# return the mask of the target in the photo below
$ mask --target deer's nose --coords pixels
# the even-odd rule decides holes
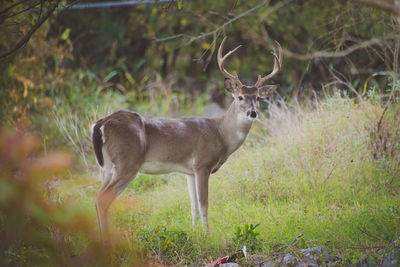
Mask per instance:
[[[256,118],[257,116],[257,112],[254,110],[250,110],[252,111],[248,111],[247,114],[247,115],[252,118]]]

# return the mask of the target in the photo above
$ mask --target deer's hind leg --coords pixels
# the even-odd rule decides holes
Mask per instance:
[[[108,234],[108,220],[107,215],[109,207],[112,203],[122,191],[126,188],[130,181],[134,179],[140,167],[140,165],[135,164],[136,166],[128,168],[116,168],[115,173],[113,173],[112,177],[109,183],[102,186],[98,193],[95,204],[97,213],[100,235],[103,242],[107,244]]]
[[[113,140],[116,135],[110,135],[105,139],[110,143],[105,143],[104,149],[103,151],[109,155],[104,156],[105,166],[108,166],[107,160],[111,161],[111,171],[106,171],[105,178],[98,193],[95,203],[101,239],[106,246],[107,244],[108,235],[107,228],[108,221],[107,218],[107,213],[110,206],[117,197],[136,176],[144,160],[145,147],[144,142],[141,138],[141,133],[139,131],[135,133],[131,133],[129,141],[125,142],[121,139]],[[104,131],[107,136],[107,124]]]
[[[103,228],[104,223],[105,225],[104,218],[103,220],[104,214],[101,218],[100,215],[99,202],[102,197],[101,198],[101,193],[107,186],[110,182],[113,175],[113,171],[115,173],[114,165],[111,161],[107,153],[103,147],[102,151],[104,159],[104,166],[101,170],[101,185],[95,204],[97,218],[99,229],[101,239],[103,240],[103,234],[102,236]]]

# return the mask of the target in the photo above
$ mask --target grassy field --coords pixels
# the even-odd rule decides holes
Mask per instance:
[[[295,249],[316,246],[325,246],[329,253],[340,258],[343,265],[353,263],[366,256],[379,259],[384,255],[398,251],[400,231],[400,185],[399,172],[400,152],[399,141],[400,135],[399,110],[388,108],[381,119],[384,108],[378,101],[353,99],[336,95],[307,105],[275,103],[270,105],[268,116],[256,122],[247,141],[210,180],[209,218],[210,230],[208,235],[202,234],[200,225],[191,227],[190,204],[185,177],[176,175],[158,176],[139,175],[120,196],[110,209],[110,223],[114,231],[124,240],[154,261],[168,265],[204,264],[218,257],[227,255],[246,244],[251,254],[272,256],[283,251],[294,238],[300,234],[304,235]],[[97,179],[98,171],[87,173],[82,171],[71,173],[57,184],[57,193],[62,202],[78,205],[92,219],[94,228],[96,219],[94,201],[100,183]],[[113,253],[119,265],[124,263],[124,252]],[[92,156],[88,154],[90,169],[95,169]],[[75,240],[77,247],[82,246],[79,240]]]

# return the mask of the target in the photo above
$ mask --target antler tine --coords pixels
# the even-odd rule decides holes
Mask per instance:
[[[230,56],[237,50],[242,46],[240,45],[238,46],[234,49],[230,51],[224,56],[222,58],[222,52],[224,44],[227,38],[228,37],[224,37],[223,41],[222,41],[220,46],[218,50],[217,59],[219,67],[220,70],[225,77],[233,80],[238,84],[236,85],[242,86],[242,84],[239,79],[237,74],[235,75],[230,74],[224,67],[225,60]]]
[[[273,77],[280,71],[282,64],[282,48],[278,42],[276,41],[275,41],[278,47],[278,55],[276,54],[276,50],[274,47],[272,54],[274,57],[274,66],[273,71],[269,74],[263,77],[262,78],[260,74],[258,77],[258,79],[255,85],[257,88],[261,86],[267,81],[271,79]]]

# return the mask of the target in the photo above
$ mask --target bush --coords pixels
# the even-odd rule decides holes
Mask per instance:
[[[245,224],[242,228],[238,226],[235,231],[233,241],[236,247],[236,249],[242,248],[244,245],[251,252],[255,253],[253,252],[259,251],[262,249],[262,245],[263,239],[259,237],[260,234],[254,230],[261,224],[254,224],[256,225],[250,224]]]
[[[144,253],[149,254],[155,256],[159,260],[166,262],[172,263],[175,265],[184,263],[186,264],[191,262],[191,258],[187,256],[191,254],[193,247],[191,239],[185,231],[179,230],[168,230],[165,226],[161,226],[146,230],[139,233],[139,240],[141,241]]]

